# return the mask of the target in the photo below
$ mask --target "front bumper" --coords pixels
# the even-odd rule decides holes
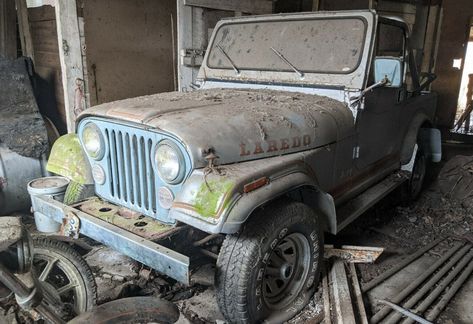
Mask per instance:
[[[77,208],[66,205],[47,196],[31,196],[34,211],[42,214],[54,221],[62,224],[63,228],[72,226],[77,229],[75,234],[82,234],[106,245],[154,269],[159,272],[187,285],[189,284],[189,271],[190,261],[188,257],[184,255],[158,244],[144,237],[131,232],[104,220],[84,212]]]

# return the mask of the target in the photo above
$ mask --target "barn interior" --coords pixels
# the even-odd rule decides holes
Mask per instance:
[[[473,4],[472,0],[14,0],[0,0],[0,238],[0,286],[0,323],[67,322],[127,323],[131,322],[196,323],[256,323],[270,317],[269,323],[473,323],[473,120]],[[320,242],[320,276],[306,301],[293,299],[295,313],[278,317],[282,309],[293,309],[281,302],[261,315],[246,313],[246,298],[256,305],[258,297],[243,297],[237,287],[224,282],[229,278],[218,274],[245,259],[244,255],[226,262],[222,247],[243,230],[232,233],[203,228],[180,220],[164,232],[158,223],[149,222],[150,214],[116,200],[105,201],[104,189],[94,189],[99,170],[90,171],[92,185],[72,187],[67,175],[52,171],[51,164],[77,178],[82,160],[66,157],[72,149],[60,140],[85,133],[83,116],[110,121],[127,120],[117,128],[107,128],[107,134],[124,134],[146,122],[187,133],[174,136],[180,144],[171,145],[202,151],[201,179],[213,198],[212,177],[235,177],[240,171],[250,182],[241,187],[241,197],[260,190],[275,191],[277,177],[265,176],[294,152],[284,154],[285,142],[271,149],[271,133],[262,122],[240,118],[240,126],[229,117],[246,114],[245,110],[298,104],[297,112],[310,108],[310,90],[272,94],[265,85],[259,94],[240,94],[238,89],[257,83],[242,67],[244,54],[213,44],[222,22],[249,21],[258,15],[271,22],[288,21],[287,27],[319,14],[326,18],[352,14],[374,16],[377,23],[385,19],[405,25],[406,38],[400,41],[390,33],[372,35],[378,45],[384,43],[386,54],[400,47],[406,54],[399,61],[404,70],[405,84],[397,94],[397,106],[409,101],[411,95],[435,94],[435,100],[429,103],[435,111],[429,123],[432,156],[442,154],[435,163],[427,163],[422,176],[422,191],[413,201],[404,199],[401,182],[410,183],[419,152],[425,153],[417,129],[428,127],[424,120],[403,125],[415,145],[405,164],[398,161],[398,171],[354,197],[340,230],[326,232]],[[141,161],[128,164],[141,144],[130,144],[131,152],[120,153],[126,181],[136,186],[134,202],[144,202],[144,188]],[[290,57],[271,47],[270,57],[261,57],[261,62],[275,60],[291,78],[310,83],[311,72],[300,71],[296,63],[311,54],[300,50],[297,57]],[[201,78],[213,81],[209,50],[214,46],[235,85],[204,87]],[[255,131],[270,148],[250,162],[250,145],[224,136]],[[188,264],[185,281],[176,279],[181,268],[163,272],[167,259],[156,260],[150,250],[179,251],[175,264]],[[372,130],[366,143],[377,150],[390,145],[377,133],[397,126],[388,118],[385,123],[364,125]],[[178,109],[191,102],[202,107],[232,103],[235,111],[220,115],[211,110],[179,115]],[[173,202],[177,184],[171,183],[172,190],[151,189],[162,207],[171,211],[185,202]],[[327,175],[316,174],[321,183],[329,176],[350,177],[350,188],[358,177],[344,174],[328,162],[324,164]],[[332,109],[344,109],[356,120],[361,112],[350,108],[352,97],[346,94],[343,108],[332,102]],[[372,92],[385,83],[372,88],[358,89],[359,101],[368,104]],[[271,210],[269,195],[261,206],[242,206],[257,215],[260,210]],[[206,134],[214,134],[206,140],[223,146],[190,147]],[[350,147],[348,160],[363,157],[366,147]],[[286,127],[286,117],[267,114],[266,121],[281,118],[275,132]],[[71,190],[81,190],[86,196],[66,204]],[[148,102],[167,105],[164,112],[151,113]],[[345,31],[319,29],[320,34],[345,35]],[[228,163],[234,147],[240,163]],[[342,216],[342,207],[351,204],[343,201],[333,209]],[[287,86],[275,76],[270,86]],[[103,214],[92,228],[93,212]],[[339,91],[356,91],[351,87],[338,84]],[[312,144],[328,134],[316,132]],[[298,145],[312,143],[301,135]],[[320,57],[313,60],[329,65],[328,59]],[[254,37],[242,29],[241,39]],[[322,205],[318,195],[307,199]],[[146,313],[157,313],[156,318],[138,316]],[[330,76],[343,82],[342,72]],[[184,159],[187,164],[197,163],[192,156]],[[32,256],[27,252],[26,242],[31,242]],[[337,143],[327,142],[327,153]],[[373,167],[388,168],[378,160]],[[284,192],[285,199],[295,199],[291,193]],[[229,204],[221,208],[222,213],[234,206]],[[207,211],[208,204],[193,211]],[[365,85],[370,86],[367,66]],[[331,133],[343,133],[338,119],[339,128]],[[263,116],[254,110],[254,120]],[[220,204],[219,195],[210,204]],[[123,142],[141,141],[124,137]],[[104,156],[113,161],[109,149]],[[266,74],[256,69],[256,77]],[[337,198],[335,191],[326,195]],[[311,159],[306,154],[303,163]]]

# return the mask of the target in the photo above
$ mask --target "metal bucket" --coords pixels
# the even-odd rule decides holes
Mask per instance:
[[[11,212],[28,209],[30,206],[30,198],[26,188],[29,181],[47,174],[45,170],[46,163],[46,159],[38,159],[22,156],[4,147],[0,147],[0,215],[7,215]]]
[[[56,200],[63,201],[65,192],[69,182],[68,178],[57,176],[53,176],[49,177],[45,177],[33,180],[28,183],[28,191],[31,196],[38,196],[38,195],[51,197]],[[59,231],[61,224],[53,221],[48,217],[40,213],[35,211],[34,202],[32,207],[34,212],[34,217],[37,230],[41,232],[50,233]]]

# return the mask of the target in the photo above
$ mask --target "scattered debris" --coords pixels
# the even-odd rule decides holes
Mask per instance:
[[[384,250],[383,248],[375,247],[368,247],[354,246],[344,245],[340,248],[336,248],[332,245],[324,245],[324,257],[327,258],[336,257],[352,263],[374,263]]]

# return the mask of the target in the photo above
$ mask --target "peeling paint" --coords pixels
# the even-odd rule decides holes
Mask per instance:
[[[197,192],[195,197],[194,206],[196,210],[201,216],[206,217],[215,217],[220,206],[225,203],[223,200],[226,197],[227,193],[231,191],[234,185],[233,181],[227,179],[223,179],[219,180],[212,179],[207,181],[202,182]]]
[[[55,143],[51,151],[47,166],[47,171],[63,176],[80,184],[93,184],[93,180],[91,170],[91,168],[86,155],[81,146],[78,136],[75,134],[66,134],[68,135],[61,136]]]

